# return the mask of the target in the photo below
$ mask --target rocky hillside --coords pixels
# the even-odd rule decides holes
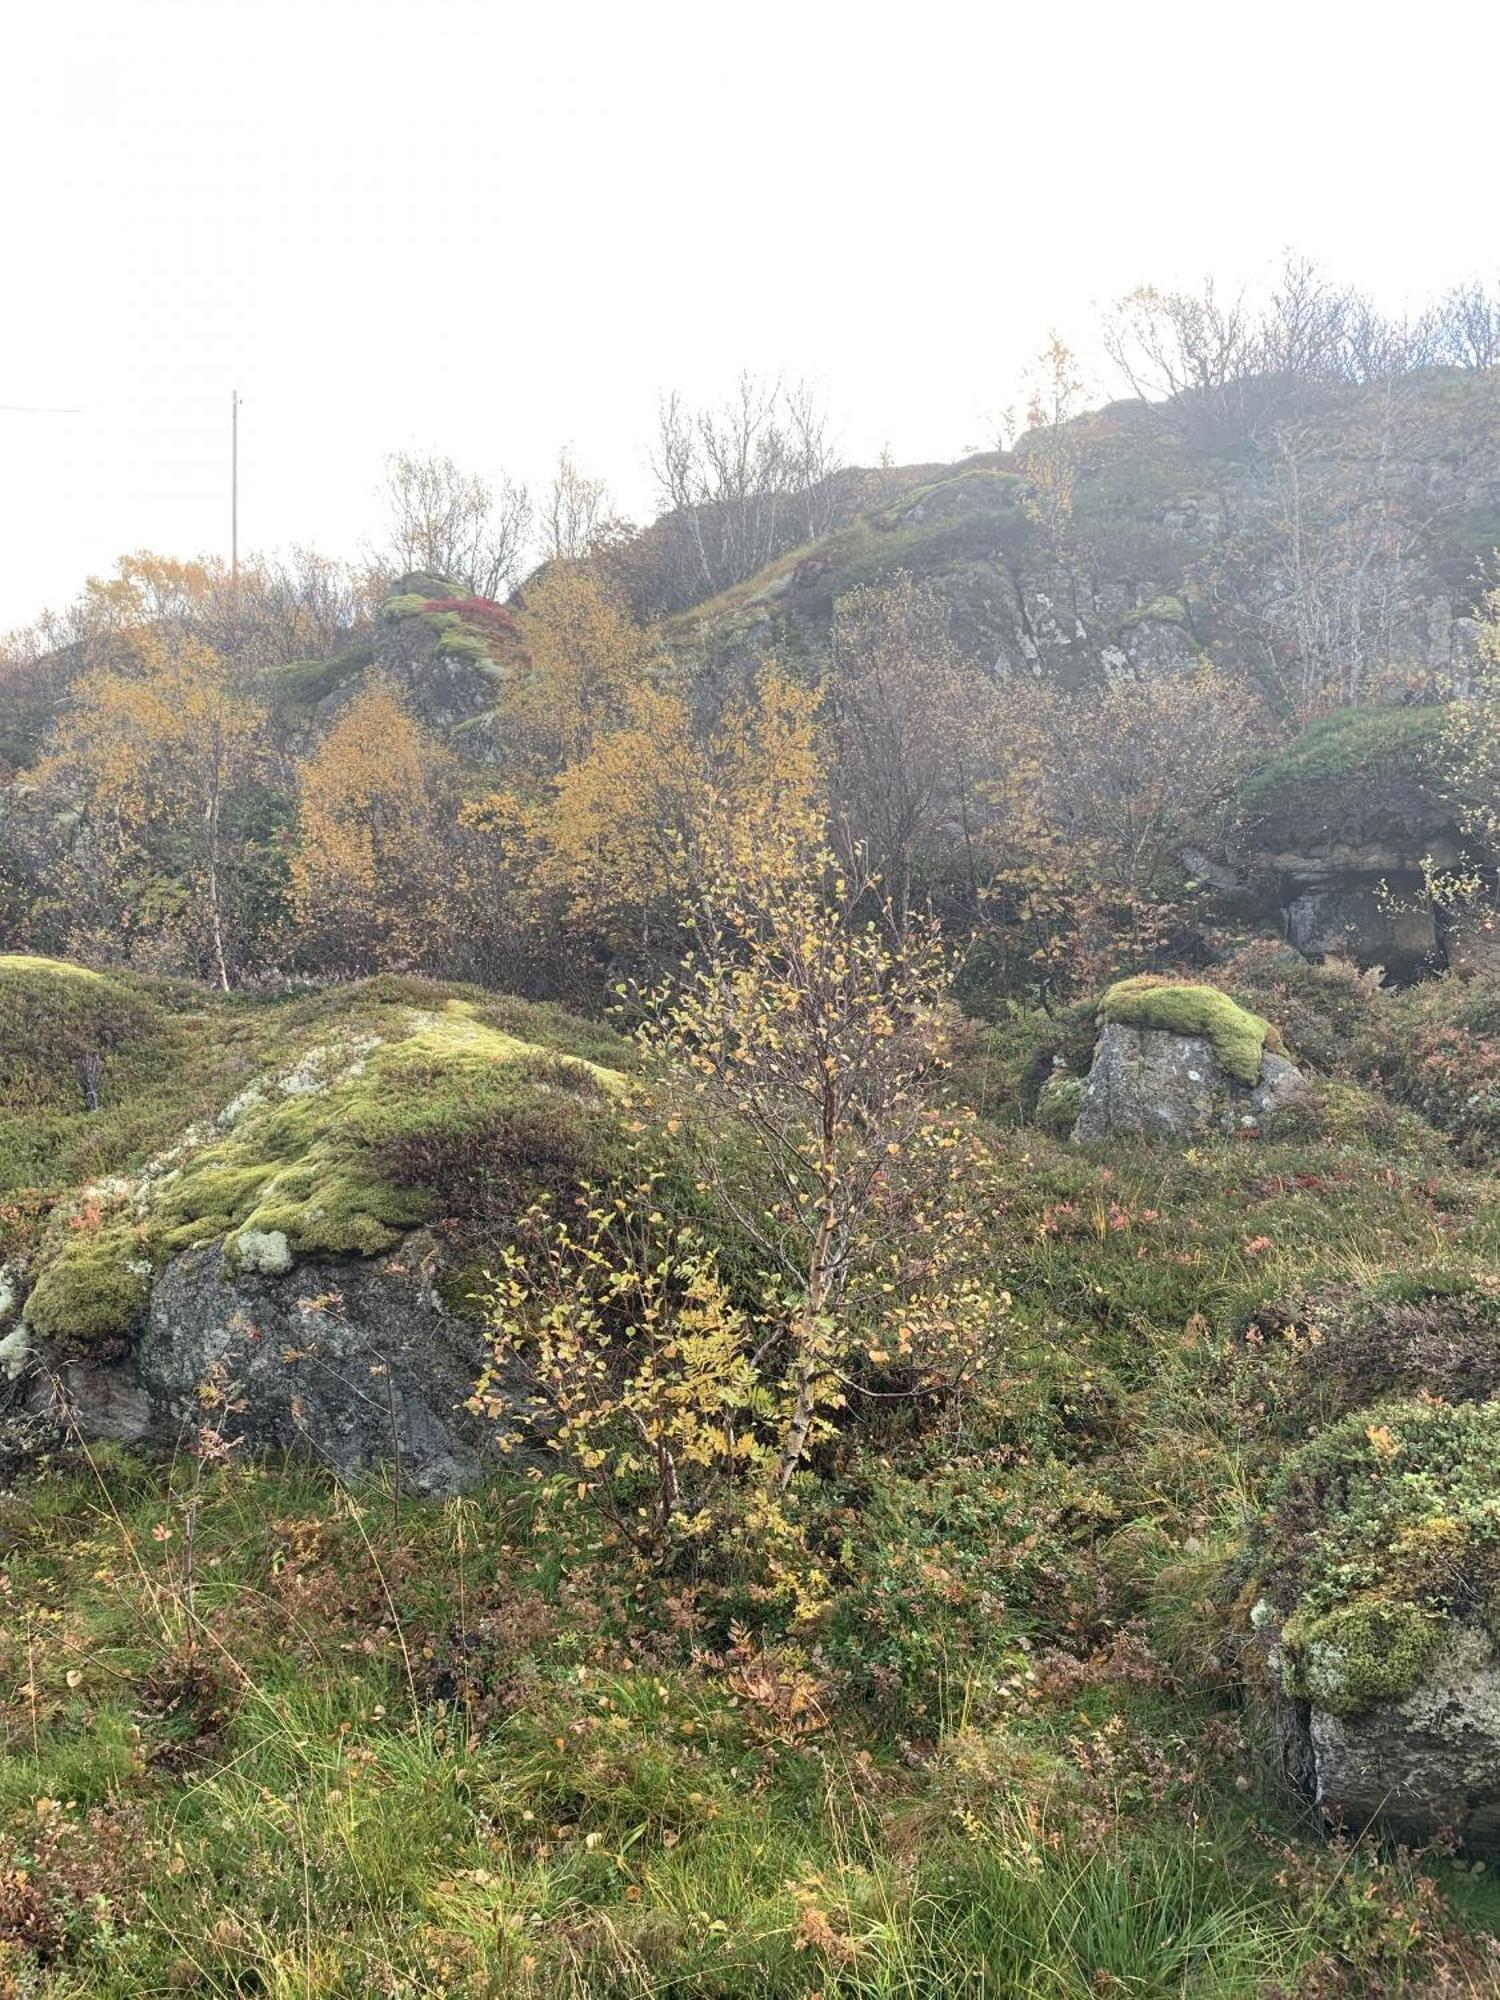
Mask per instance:
[[[1013,450],[936,469],[820,542],[790,553],[757,577],[677,620],[676,631],[718,663],[772,649],[798,658],[818,654],[839,595],[905,570],[936,582],[951,602],[959,642],[988,670],[1069,682],[1190,660],[1205,650],[1259,674],[1278,692],[1340,651],[1405,676],[1462,676],[1472,654],[1482,570],[1500,544],[1500,378],[1439,369],[1386,386],[1308,391],[1293,411],[1258,435],[1229,437],[1195,427],[1188,413],[1127,401],[1021,440]]]

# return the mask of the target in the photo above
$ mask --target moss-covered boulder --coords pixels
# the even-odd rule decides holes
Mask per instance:
[[[258,1449],[304,1449],[343,1471],[394,1456],[414,1483],[436,1490],[473,1476],[477,1430],[460,1410],[480,1370],[483,1269],[528,1204],[605,1184],[628,1168],[634,1136],[622,1114],[632,1051],[613,1036],[544,1007],[430,988],[433,1005],[405,1004],[370,984],[308,1004],[266,1010],[258,1031],[269,1041],[279,1020],[289,1029],[279,1058],[137,1170],[120,1173],[61,1198],[26,1260],[21,1324],[3,1359],[8,1373],[30,1349],[43,1402],[57,1390],[82,1433],[171,1445],[189,1424],[209,1422]]]
[[[36,1252],[26,1318],[38,1335],[66,1351],[98,1358],[123,1348],[142,1324],[148,1275],[188,1249],[213,1242],[227,1266],[273,1275],[310,1258],[379,1256],[392,1250],[408,1232],[472,1203],[482,1179],[484,1199],[520,1209],[535,1197],[606,1177],[624,1150],[616,1107],[627,1085],[619,1069],[515,1033],[477,1002],[452,996],[436,1007],[394,1009],[375,1028],[356,1007],[255,1082],[139,1172],[84,1189],[60,1207]]]
[[[1105,993],[1098,1014],[1100,1033],[1079,1106],[1074,1136],[1086,1141],[1124,1134],[1187,1140],[1212,1131],[1255,1133],[1305,1096],[1304,1078],[1280,1050],[1280,1041],[1271,1025],[1215,987],[1142,977],[1119,982]]]
[[[1346,957],[1364,966],[1378,964],[1399,979],[1416,976],[1442,962],[1444,944],[1437,916],[1425,893],[1423,869],[1429,858],[1447,867],[1457,861],[1462,849],[1455,811],[1442,782],[1445,709],[1435,707],[1342,709],[1315,721],[1250,779],[1240,797],[1243,845],[1262,871],[1276,875],[1288,940],[1307,958]]]
[[[1099,1011],[1099,1021],[1209,1038],[1220,1066],[1237,1081],[1250,1086],[1257,1081],[1266,1044],[1281,1053],[1279,1039],[1269,1023],[1216,987],[1176,982],[1145,975],[1117,982],[1105,992]]]
[[[1245,782],[1238,804],[1253,846],[1294,872],[1396,869],[1418,863],[1434,842],[1453,834],[1452,810],[1442,797],[1439,781],[1445,711],[1438,707],[1340,709],[1312,723]]]
[[[1328,1818],[1360,1831],[1372,1823],[1402,1838],[1426,1840],[1447,1829],[1474,1847],[1494,1847],[1500,1834],[1500,1402],[1450,1406],[1424,1401],[1373,1406],[1334,1425],[1289,1458],[1276,1483],[1256,1556],[1259,1576],[1251,1616],[1281,1719],[1288,1767]]]

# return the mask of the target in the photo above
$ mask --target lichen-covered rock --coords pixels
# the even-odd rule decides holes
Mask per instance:
[[[1488,1635],[1473,1626],[1454,1626],[1413,1691],[1345,1716],[1303,1699],[1278,1703],[1283,1763],[1288,1777],[1333,1826],[1357,1835],[1368,1830],[1411,1844],[1425,1844],[1440,1834],[1451,1834],[1469,1851],[1494,1851],[1500,1844],[1500,1663]]]
[[[1276,1479],[1253,1551],[1261,1594],[1250,1615],[1280,1725],[1284,1767],[1329,1819],[1358,1832],[1371,1825],[1399,1839],[1426,1841],[1447,1830],[1473,1848],[1500,1842],[1500,1578],[1494,1550],[1500,1518],[1494,1471],[1500,1459],[1500,1406],[1490,1401],[1455,1406],[1421,1401],[1376,1405],[1341,1420],[1290,1455]]]
[[[1186,1141],[1215,1132],[1256,1131],[1306,1096],[1307,1082],[1293,1063],[1268,1049],[1262,1053],[1254,1085],[1245,1083],[1228,1072],[1209,1036],[1107,1021],[1101,1032],[1083,1094],[1073,1136],[1086,1141],[1127,1134]]]
[[[432,1240],[414,1235],[386,1258],[309,1261],[286,1273],[231,1268],[218,1244],[187,1250],[156,1281],[144,1330],[129,1352],[110,1361],[64,1360],[32,1400],[37,1407],[56,1401],[84,1436],[169,1449],[206,1425],[252,1452],[286,1452],[311,1457],[344,1479],[393,1462],[405,1483],[423,1493],[452,1493],[479,1480],[495,1442],[494,1426],[465,1409],[485,1359],[482,1329],[444,1309],[434,1289]]]

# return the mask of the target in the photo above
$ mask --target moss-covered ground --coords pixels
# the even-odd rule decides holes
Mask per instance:
[[[1329,1616],[1332,1569],[1373,1559],[1389,1441],[1432,1470],[1441,1437],[1484,1420],[1437,1412],[1369,1417],[1341,1373],[1343,1421],[1309,1390],[1306,1300],[1338,1300],[1351,1328],[1487,1293],[1500,1273],[1500,1186],[1431,1125],[1370,1087],[1374,1057],[1406,1000],[1262,965],[1234,968],[1233,990],[1302,1019],[1322,1092],[1304,1128],[1283,1139],[1077,1149],[1030,1122],[1037,1084],[1092,1018],[1014,1021],[980,1035],[953,1082],[982,1106],[1001,1169],[992,1251],[1016,1304],[1011,1334],[981,1395],[922,1428],[896,1416],[850,1429],[790,1498],[829,1581],[811,1610],[715,1570],[645,1581],[609,1556],[561,1483],[513,1475],[459,1501],[419,1502],[286,1466],[149,1465],[65,1445],[1,1506],[0,1974],[45,1995],[490,1996],[1002,1996],[1494,1993],[1496,1895],[1467,1865],[1329,1846],[1273,1782],[1235,1687],[1264,1532],[1293,1535],[1330,1465],[1359,1499],[1341,1541],[1284,1563],[1287,1603]],[[383,981],[280,1003],[233,1003],[184,1091],[217,1105],[318,1048],[387,1030],[343,1084],[352,1104],[381,1077],[507,1037],[550,1049],[549,1103],[603,1114],[621,1048],[599,1030],[470,994]],[[234,1149],[297,1107],[286,1095],[245,1109],[181,1177],[216,1226],[246,1227],[269,1179]],[[477,1167],[385,1078],[392,1122],[360,1165],[451,1196]],[[519,1173],[538,1132],[497,1095],[471,1129],[504,1174]],[[570,1128],[532,1166],[571,1172]],[[485,1072],[497,1091],[526,1068],[506,1056]]]

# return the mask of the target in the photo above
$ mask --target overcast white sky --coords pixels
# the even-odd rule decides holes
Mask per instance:
[[[825,382],[849,457],[948,458],[985,434],[1050,325],[1086,339],[1103,304],[1137,281],[1254,280],[1292,243],[1396,305],[1500,263],[1491,91],[1500,37],[1495,6],[1438,4],[1413,15],[1331,0],[1263,0],[1251,10],[1163,0],[1044,6],[823,4],[486,4],[481,0],[51,0],[7,0],[0,105],[0,404],[80,406],[81,417],[0,412],[0,628],[22,622],[133,547],[182,553],[227,546],[229,390],[242,391],[242,546],[302,541],[350,554],[369,531],[382,454],[415,445],[542,484],[562,441],[637,514],[650,502],[645,447],[661,389],[712,397],[745,365]]]

